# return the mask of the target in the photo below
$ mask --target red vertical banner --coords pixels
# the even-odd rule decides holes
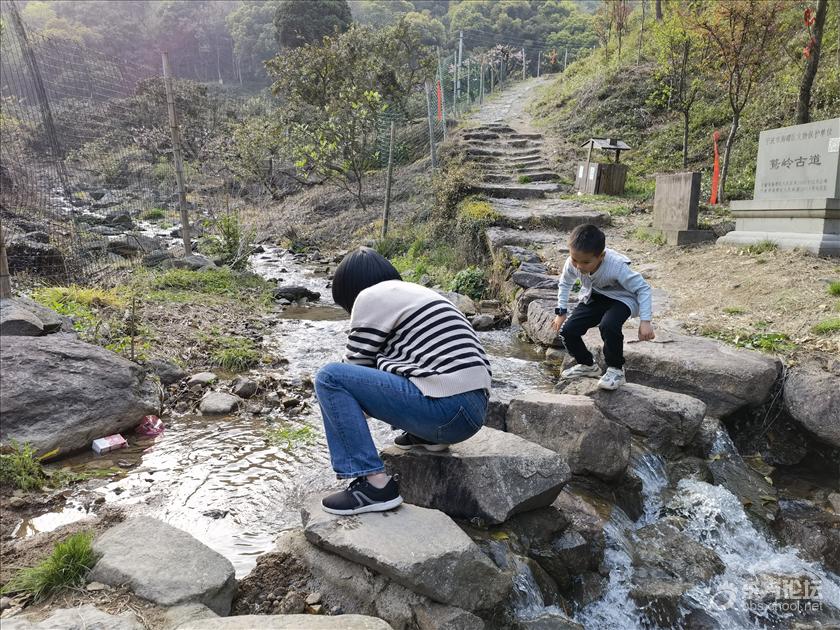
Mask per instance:
[[[718,141],[720,136],[718,131],[714,131],[713,135],[714,147],[714,161],[711,188],[711,192],[709,204],[713,205],[717,204],[718,189],[720,172],[719,158]]]
[[[442,91],[441,82],[438,80],[436,84],[437,106],[437,120],[441,121],[443,116],[442,107],[443,106],[442,101]]]

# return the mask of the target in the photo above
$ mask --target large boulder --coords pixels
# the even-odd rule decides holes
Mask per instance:
[[[476,610],[501,600],[511,588],[511,582],[452,520],[442,512],[405,504],[391,512],[362,514],[351,517],[341,517],[328,514],[322,510],[319,499],[311,498],[302,509],[305,536],[312,543],[347,559],[364,565],[413,591],[439,602],[468,610]]]
[[[543,393],[536,393],[511,400],[506,416],[506,430],[560,453],[567,460],[573,473],[594,475],[605,480],[612,480],[620,476],[626,469],[630,455],[630,433],[627,428],[608,419],[600,412],[591,398],[583,396]]]
[[[99,558],[90,575],[91,580],[114,586],[126,585],[138,596],[164,606],[172,606],[189,602],[200,602],[216,613],[223,616],[229,613],[236,586],[233,566],[230,561],[183,531],[156,519],[144,516],[130,519],[108,530],[94,540],[93,551]]]
[[[772,525],[773,530],[784,543],[798,547],[806,559],[823,563],[825,567],[836,574],[840,574],[840,515],[821,508],[809,501],[801,500],[781,500],[778,518]]]
[[[784,397],[787,408],[793,418],[821,440],[840,449],[840,360],[833,357],[821,362],[813,361],[791,369],[784,384]]]
[[[549,288],[529,288],[517,294],[514,307],[519,322],[523,322],[527,321],[528,315],[528,308],[531,303],[536,300],[541,300],[556,303],[557,291]]]
[[[552,276],[540,271],[536,268],[529,270],[526,268],[517,270],[512,274],[511,279],[516,285],[526,289],[531,288],[542,288],[557,291],[558,284],[558,280],[557,276]]]
[[[405,500],[413,504],[440,510],[453,517],[468,520],[479,518],[487,524],[502,523],[515,514],[550,505],[571,475],[569,467],[555,452],[512,434],[484,427],[472,438],[451,446],[448,452],[429,452],[424,449],[402,450],[396,447],[387,448],[381,454],[388,472],[400,474],[400,491]]]
[[[60,608],[54,611],[46,618],[41,621],[36,621],[23,617],[4,618],[2,624],[3,630],[53,630],[57,629],[66,630],[142,630],[146,627],[139,622],[131,610],[119,615],[112,615],[104,612],[89,603],[78,607],[68,608]]]
[[[553,329],[552,323],[556,315],[554,310],[556,306],[556,300],[535,299],[529,302],[527,309],[527,319],[523,324],[523,328],[525,332],[531,340],[546,346],[562,348],[563,344],[558,332]]]
[[[203,415],[225,415],[233,413],[242,404],[242,399],[235,395],[222,392],[208,392],[203,397],[199,405],[199,409]]]
[[[243,612],[241,605],[252,599],[257,603],[265,593],[265,585],[282,584],[291,575],[297,576],[295,588],[305,592],[321,593],[321,601],[331,609],[339,609],[347,613],[375,616],[386,621],[396,630],[483,630],[485,626],[481,618],[463,609],[438,603],[399,584],[384,575],[377,573],[362,565],[320,548],[307,541],[301,529],[283,531],[277,538],[274,551],[260,557],[255,568],[240,584],[240,596],[237,613]],[[282,596],[282,591],[275,591],[275,596]],[[487,602],[487,608],[492,607],[495,602]]]
[[[210,259],[198,254],[191,254],[191,255],[173,259],[171,262],[172,266],[178,269],[185,269],[193,271],[199,271],[216,268],[216,264]]]
[[[44,334],[44,326],[40,319],[33,313],[19,304],[16,299],[4,298],[0,300],[0,335],[7,336],[38,336]]]
[[[312,291],[304,286],[294,285],[286,285],[284,286],[278,286],[274,291],[274,299],[276,300],[285,299],[292,302],[305,298],[310,301],[316,301],[320,299],[320,293]]]
[[[163,385],[171,385],[185,378],[186,374],[184,370],[174,363],[160,359],[153,359],[146,362],[146,366],[150,371],[157,375]]]
[[[743,407],[762,404],[768,399],[780,373],[781,365],[779,360],[756,351],[737,349],[707,338],[683,335],[663,328],[657,330],[657,339],[652,342],[637,342],[637,324],[629,323],[624,329],[625,342],[624,349],[627,382],[639,383],[647,386],[687,394],[707,403],[707,414],[718,418],[726,416]],[[586,333],[585,341],[603,366],[602,347],[603,343],[597,328]]]
[[[11,274],[26,272],[37,276],[56,277],[64,277],[66,273],[65,260],[64,255],[59,248],[51,244],[28,240],[19,237],[10,239],[6,246],[6,250],[9,270]]]
[[[136,233],[132,233],[125,236],[125,237],[109,241],[106,250],[124,257],[131,257],[156,251],[161,250],[161,242],[157,239]]]
[[[456,292],[437,290],[436,292],[448,300],[465,315],[470,316],[477,314],[480,310],[473,300],[467,296]]]
[[[653,450],[670,454],[691,443],[705,416],[706,404],[700,400],[687,395],[630,383],[614,391],[606,391],[599,388],[596,379],[575,379],[561,382],[562,393],[586,395],[593,399],[597,408],[609,419],[625,426],[634,434],[643,437],[646,444]]]
[[[57,449],[62,453],[89,447],[93,439],[124,431],[138,424],[144,415],[158,413],[159,405],[157,386],[151,379],[146,379],[143,368],[103,348],[83,342],[66,334],[60,333],[41,337],[0,336],[0,379],[2,383],[0,439],[31,443],[37,452],[44,453]]]
[[[392,626],[381,619],[373,617],[350,614],[331,616],[300,614],[290,615],[246,615],[221,618],[195,620],[179,626],[177,630],[253,630],[257,628],[261,630],[392,630]]]
[[[44,333],[49,334],[63,330],[70,332],[73,328],[69,317],[60,315],[51,309],[40,304],[28,297],[19,297],[14,299],[14,303],[20,307],[25,309],[35,315],[42,324]]]

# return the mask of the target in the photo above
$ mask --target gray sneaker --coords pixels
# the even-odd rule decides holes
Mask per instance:
[[[596,364],[589,366],[581,364],[577,364],[561,372],[563,378],[571,379],[584,377],[597,378],[601,376],[601,372],[600,367]]]
[[[623,368],[608,367],[606,371],[599,381],[598,387],[605,390],[615,390],[622,386],[626,381],[624,370]]]

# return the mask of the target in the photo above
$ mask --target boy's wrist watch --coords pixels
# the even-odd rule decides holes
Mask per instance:
[[[558,315],[565,315],[569,312],[567,308],[562,308],[558,307],[554,309],[555,314]]]

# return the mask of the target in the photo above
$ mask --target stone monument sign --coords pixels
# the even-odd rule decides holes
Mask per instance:
[[[753,199],[748,201],[733,201],[730,205],[737,228],[717,241],[728,244],[750,244],[763,240],[775,241],[780,247],[800,248],[822,255],[840,256],[840,117],[791,127],[763,131],[760,135]]]
[[[653,223],[654,228],[661,231],[669,244],[684,245],[712,240],[715,235],[710,231],[697,229],[697,221],[701,174],[697,172],[684,172],[678,173],[657,175],[653,212],[654,216]]]

